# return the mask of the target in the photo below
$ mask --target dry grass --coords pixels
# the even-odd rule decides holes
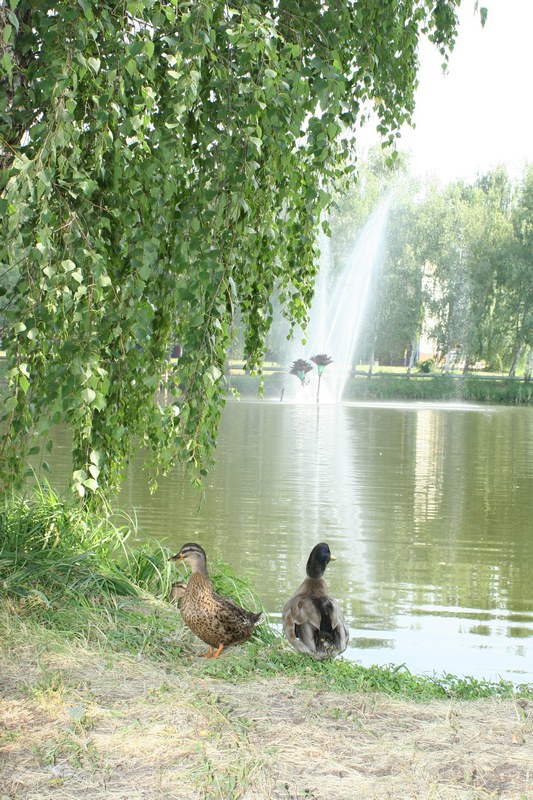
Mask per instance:
[[[236,684],[201,676],[204,662],[191,668],[187,657],[165,669],[145,659],[119,655],[79,645],[68,646],[60,635],[48,633],[40,635],[22,620],[13,620],[9,649],[0,647],[0,800],[66,800],[84,798],[95,800],[355,800],[486,800],[531,800],[533,796],[533,700],[432,701],[422,704],[376,694],[341,694],[299,687],[297,679],[283,677]],[[231,650],[222,657],[234,658]]]

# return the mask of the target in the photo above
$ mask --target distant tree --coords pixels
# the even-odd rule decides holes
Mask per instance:
[[[465,319],[462,346],[465,373],[474,361],[481,361],[492,366],[501,364],[506,350],[501,318],[497,275],[503,254],[507,252],[513,240],[513,230],[511,219],[513,186],[504,168],[499,168],[477,179],[470,192],[465,191],[465,195],[469,200],[469,259],[467,280],[469,295],[468,311]]]
[[[201,475],[209,465],[225,394],[224,365],[239,307],[244,331],[244,349],[250,369],[260,369],[265,337],[272,320],[271,297],[275,289],[291,325],[304,323],[313,288],[316,226],[330,200],[330,186],[347,176],[354,140],[348,136],[374,107],[380,133],[389,141],[413,112],[420,38],[426,34],[445,56],[456,37],[458,0],[412,0],[408,2],[284,0],[274,2],[154,0],[3,0],[0,4],[0,267],[2,271],[2,338],[7,351],[8,383],[0,400],[2,433],[0,461],[4,487],[19,480],[33,436],[45,437],[52,423],[63,420],[73,432],[74,487],[81,495],[116,489],[135,439],[147,447],[154,469],[165,470],[180,459]],[[161,406],[157,394],[175,341],[184,349],[166,384],[176,401]]]
[[[440,354],[446,357],[447,368],[460,359],[463,363],[465,371],[477,360],[488,356],[493,312],[496,300],[496,272],[500,253],[511,232],[507,208],[499,182],[503,176],[494,174],[486,176],[473,185],[458,182],[431,191],[419,210],[418,223],[424,242],[420,250],[424,274],[426,316],[431,320],[432,330]]]
[[[499,360],[505,348],[496,275],[503,253],[507,253],[512,235],[510,216],[512,185],[505,171],[500,169],[479,178],[472,184],[457,182],[443,188],[436,184],[424,187],[412,180],[406,181],[390,214],[385,261],[374,293],[373,334],[367,334],[368,342],[374,341],[377,357],[381,363],[398,362],[408,355],[412,356],[423,328],[430,331],[440,354],[448,357],[448,366],[455,360],[462,360],[466,372],[476,360]]]
[[[513,240],[502,255],[499,272],[499,286],[501,290],[501,317],[509,334],[510,344],[510,358],[509,375],[514,376],[521,356],[528,361],[533,344],[533,165],[529,165],[521,184],[516,202],[512,212]]]

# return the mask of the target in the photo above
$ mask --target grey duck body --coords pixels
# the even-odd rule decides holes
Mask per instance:
[[[338,655],[346,649],[349,638],[349,631],[339,604],[330,594],[327,584],[323,576],[326,567],[330,560],[335,560],[326,543],[319,543],[311,552],[307,565],[307,576],[284,606],[282,613],[283,631],[289,642],[295,649],[316,659],[321,660]]]

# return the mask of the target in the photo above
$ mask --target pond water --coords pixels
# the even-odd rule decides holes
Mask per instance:
[[[307,557],[315,543],[326,540],[337,558],[325,572],[332,594],[341,601],[352,635],[346,656],[362,664],[405,664],[413,673],[451,673],[495,680],[502,678],[520,683],[533,681],[533,410],[528,408],[412,403],[407,404],[363,403],[328,405],[230,401],[223,414],[215,468],[206,481],[203,498],[178,468],[150,495],[140,456],[132,466],[116,505],[134,516],[147,537],[155,537],[177,551],[185,541],[199,541],[210,556],[222,558],[239,575],[251,581],[274,621],[279,623],[281,606],[304,577]],[[59,434],[54,451],[55,481],[68,473],[69,448],[64,434]]]

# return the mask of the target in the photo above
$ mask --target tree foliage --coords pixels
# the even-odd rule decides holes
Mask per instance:
[[[8,486],[20,475],[33,435],[44,437],[53,422],[66,421],[74,435],[74,485],[81,494],[116,488],[134,440],[142,441],[163,471],[179,458],[201,474],[209,464],[225,393],[223,369],[238,307],[244,328],[248,367],[260,370],[265,335],[272,319],[271,298],[275,289],[291,324],[305,322],[315,271],[315,229],[330,198],[329,185],[345,176],[354,144],[346,131],[355,129],[374,108],[383,137],[390,140],[413,111],[419,37],[427,35],[445,55],[455,39],[457,0],[358,1],[280,0],[273,2],[175,0],[2,0],[0,7],[0,194],[3,345],[7,352],[7,388],[2,401],[2,478]],[[179,342],[183,353],[174,367],[167,360],[173,342]],[[163,379],[174,401],[161,405],[157,393]]]

